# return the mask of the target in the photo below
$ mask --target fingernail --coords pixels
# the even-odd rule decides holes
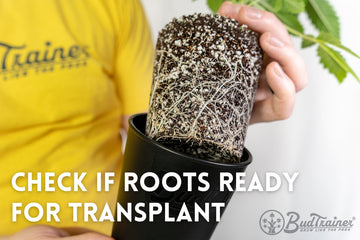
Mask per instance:
[[[229,16],[237,16],[242,6],[239,4],[233,4],[232,2],[228,1],[226,1],[221,7],[219,11],[219,13],[228,15]]]
[[[262,11],[254,8],[249,7],[251,8],[247,8],[246,11],[246,15],[248,18],[255,19],[260,19],[262,16]]]
[[[233,15],[237,16],[238,15],[240,10],[242,6],[238,4],[235,4],[232,9],[233,10],[231,10]]]
[[[284,43],[280,40],[277,38],[273,36],[270,36],[269,39],[270,44],[276,47],[280,47],[279,48],[284,46]]]
[[[277,65],[276,63],[274,70],[276,75],[280,78],[285,78],[286,76],[284,72],[278,63]]]

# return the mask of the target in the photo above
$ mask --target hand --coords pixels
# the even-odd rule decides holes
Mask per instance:
[[[263,71],[260,77],[259,87],[255,97],[255,101],[250,123],[265,122],[277,120],[282,120],[288,118],[292,113],[294,106],[296,93],[302,89],[307,85],[308,79],[307,73],[304,61],[297,51],[294,47],[286,28],[274,14],[247,6],[236,4],[229,2],[224,2],[219,9],[219,14],[225,16],[235,19],[241,24],[246,24],[251,29],[260,34],[260,44],[264,52],[264,62]]]
[[[125,130],[125,132],[126,134],[129,128],[129,119],[131,115],[121,115],[121,128]]]
[[[50,240],[54,239],[73,240],[115,240],[112,238],[99,233],[93,232],[87,229],[77,228],[69,228],[59,229],[54,227],[43,225],[35,225],[23,229],[20,231],[12,235],[4,237],[0,237],[0,240]]]

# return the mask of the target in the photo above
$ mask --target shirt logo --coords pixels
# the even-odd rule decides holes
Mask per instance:
[[[20,45],[16,45],[0,42],[0,58],[1,62],[0,75],[0,79],[6,81],[15,78],[25,77],[31,74],[41,74],[58,70],[80,67],[86,66],[89,55],[87,46],[73,45],[67,47],[57,46],[53,46],[52,42],[46,41],[41,49],[30,49],[26,44]]]

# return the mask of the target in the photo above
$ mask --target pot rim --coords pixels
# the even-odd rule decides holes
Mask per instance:
[[[199,158],[193,157],[193,156],[178,152],[168,148],[162,145],[156,141],[151,139],[144,134],[135,124],[136,119],[142,118],[142,117],[146,119],[147,113],[139,113],[132,115],[129,119],[129,125],[134,131],[137,136],[142,139],[142,140],[154,145],[162,150],[178,156],[182,158],[188,158],[189,160],[199,162],[206,165],[210,165],[214,166],[214,165],[222,168],[237,167],[244,167],[248,165],[252,162],[252,156],[248,149],[244,147],[243,154],[240,163],[226,163],[216,162]]]

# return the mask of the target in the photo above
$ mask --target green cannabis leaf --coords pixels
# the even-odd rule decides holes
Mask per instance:
[[[305,1],[303,0],[282,0],[283,2],[283,9],[287,12],[295,14],[298,14],[304,11],[305,9]]]
[[[215,13],[217,12],[223,1],[217,0],[207,0],[207,3],[210,9]]]
[[[339,82],[342,82],[346,76],[348,67],[344,59],[339,52],[336,51],[324,45],[320,45],[317,50],[318,56],[320,56],[320,61],[326,69],[327,68],[328,68],[330,73],[334,74],[337,78]]]
[[[309,17],[314,25],[319,31],[331,33],[333,36],[339,39],[340,37],[340,27],[339,23],[338,18],[333,7],[329,4],[327,0],[307,0],[306,11]]]
[[[274,13],[284,24],[290,34],[302,38],[302,43],[301,47],[305,48],[317,45],[317,53],[324,68],[328,69],[330,73],[334,75],[341,84],[349,72],[358,82],[360,82],[359,78],[343,57],[341,52],[345,52],[359,59],[360,59],[360,56],[347,47],[343,46],[340,40],[340,26],[338,17],[335,10],[327,0],[231,0],[235,3],[245,4],[251,6]],[[305,31],[303,26],[298,19],[299,14],[304,12],[308,16],[315,28],[319,31],[319,35],[316,37],[312,35],[304,33]],[[220,6],[225,0],[206,0],[211,10],[215,13],[217,12]]]

